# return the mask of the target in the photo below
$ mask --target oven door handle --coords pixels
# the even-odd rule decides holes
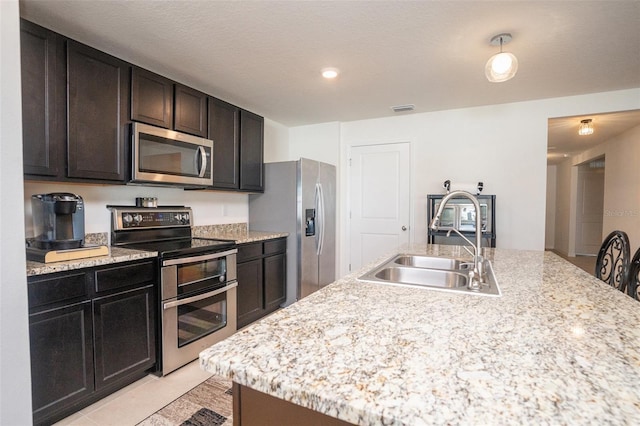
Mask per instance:
[[[233,249],[227,251],[210,254],[190,257],[184,257],[176,259],[163,260],[162,266],[180,265],[182,264],[195,262],[215,259],[227,256],[233,254],[237,253],[237,249]]]
[[[199,295],[186,298],[170,302],[163,303],[163,309],[166,310],[201,300],[218,295],[238,286],[237,282],[232,282],[226,286],[217,290]]]

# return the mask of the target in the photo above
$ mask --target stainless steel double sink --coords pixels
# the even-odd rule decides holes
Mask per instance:
[[[479,290],[472,290],[468,288],[469,278],[469,273],[473,268],[473,261],[442,257],[405,254],[398,254],[379,265],[358,278],[357,280],[384,284],[422,288],[436,290],[458,292],[470,294],[490,296],[502,296],[491,264],[488,260],[484,260],[484,271],[483,282]]]

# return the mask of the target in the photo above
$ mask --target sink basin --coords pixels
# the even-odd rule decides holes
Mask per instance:
[[[424,285],[441,287],[446,288],[454,288],[466,286],[468,281],[468,275],[463,273],[438,269],[431,269],[404,267],[397,267],[391,266],[382,269],[375,273],[375,278],[385,281],[419,285]]]
[[[472,290],[468,289],[469,273],[473,268],[473,262],[453,258],[422,256],[418,255],[398,254],[359,277],[358,280],[375,283],[429,289],[434,290],[458,292],[470,294],[499,297],[501,293],[490,262],[485,260],[484,266],[485,274],[479,290]]]
[[[464,261],[457,259],[439,257],[435,257],[412,255],[399,255],[394,258],[394,263],[401,265],[419,268],[439,269],[450,270],[468,270],[473,268],[473,263],[468,261]]]

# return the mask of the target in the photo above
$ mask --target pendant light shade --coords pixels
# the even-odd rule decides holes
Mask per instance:
[[[594,134],[594,130],[593,126],[592,119],[584,119],[586,120],[581,120],[580,126],[579,127],[578,134],[582,136]]]
[[[488,61],[485,67],[485,75],[490,82],[501,82],[506,81],[514,77],[518,68],[518,59],[511,53],[502,51],[502,45],[510,42],[512,38],[510,34],[505,33],[495,36],[491,39],[491,45],[500,45],[500,53],[493,55]]]

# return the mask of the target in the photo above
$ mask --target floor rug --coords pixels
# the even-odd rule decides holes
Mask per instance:
[[[229,426],[233,425],[232,414],[231,380],[217,376],[213,376],[175,400],[141,422],[136,426]]]

